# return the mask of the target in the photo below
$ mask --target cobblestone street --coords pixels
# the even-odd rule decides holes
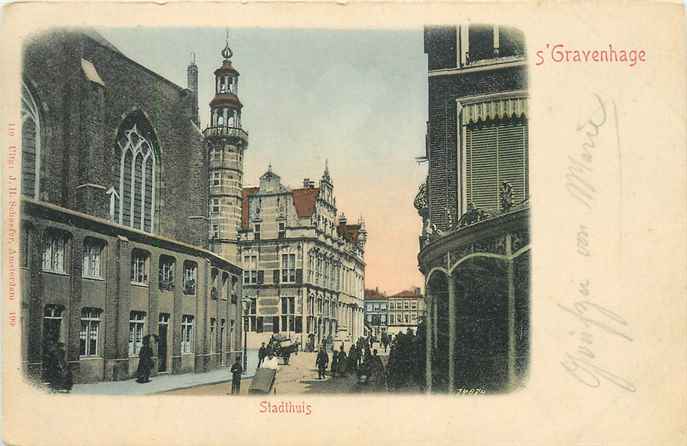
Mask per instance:
[[[300,352],[296,355],[292,355],[288,366],[281,365],[278,371],[275,386],[276,394],[315,394],[367,392],[373,390],[365,386],[360,386],[355,375],[332,378],[327,369],[327,377],[323,380],[319,380],[317,370],[315,365],[316,353],[312,352]],[[171,391],[162,393],[162,395],[225,395],[230,392],[231,384],[228,371],[227,372],[227,381],[223,383],[218,383]],[[251,378],[242,379],[241,390],[241,395],[248,395]],[[332,356],[330,352],[330,362]]]

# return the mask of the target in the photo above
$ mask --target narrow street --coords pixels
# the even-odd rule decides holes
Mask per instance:
[[[356,375],[332,378],[327,369],[327,377],[323,380],[318,379],[317,369],[315,365],[316,353],[312,352],[300,352],[296,355],[292,355],[288,366],[281,365],[278,371],[275,386],[276,394],[321,394],[344,393],[373,392],[371,387],[358,385]],[[227,370],[227,382],[204,385],[161,393],[160,395],[227,395],[231,389],[230,375]],[[252,378],[242,379],[241,390],[241,395],[247,395]],[[386,356],[381,358],[386,363]],[[330,362],[332,356],[330,352]]]

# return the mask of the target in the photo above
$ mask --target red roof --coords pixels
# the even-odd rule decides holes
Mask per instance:
[[[387,296],[384,294],[375,289],[365,289],[364,292],[364,298],[367,300],[372,300],[387,299]]]
[[[402,298],[417,297],[422,298],[421,290],[419,288],[413,287],[413,288],[406,290],[404,290],[389,297],[394,298]]]
[[[320,188],[303,188],[299,189],[293,189],[292,192],[293,200],[296,211],[299,218],[308,217],[312,216],[315,210],[316,199],[319,193]]]
[[[243,188],[242,193],[242,228],[248,228],[249,224],[249,202],[248,197],[258,191],[260,187],[250,187],[246,188]]]

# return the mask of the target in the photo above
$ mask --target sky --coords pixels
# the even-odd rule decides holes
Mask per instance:
[[[344,212],[350,223],[363,216],[368,232],[365,287],[393,293],[415,286],[422,286],[422,277],[417,268],[418,239],[421,229],[421,220],[413,206],[413,199],[426,174],[426,165],[418,164],[414,158],[424,154],[427,113],[427,65],[421,29],[397,31],[245,28],[229,30],[229,43],[234,53],[232,64],[240,73],[238,94],[243,104],[242,125],[250,135],[244,163],[244,187],[258,184],[258,178],[271,165],[287,187],[301,187],[303,178],[320,179],[327,159],[339,211]],[[186,68],[194,51],[199,71],[199,108],[201,128],[206,128],[209,116],[209,102],[214,93],[214,71],[223,62],[220,53],[225,44],[226,30],[219,28],[193,29],[110,28],[98,30],[127,56],[181,86],[186,86]]]

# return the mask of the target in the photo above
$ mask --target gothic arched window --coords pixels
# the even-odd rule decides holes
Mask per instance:
[[[115,146],[115,168],[116,174],[114,179],[116,192],[112,197],[111,209],[113,221],[128,226],[148,232],[153,232],[155,224],[159,176],[159,160],[154,136],[145,119],[142,115],[126,118],[120,128]]]
[[[41,122],[38,104],[25,83],[22,83],[22,98],[21,107],[22,129],[22,194],[38,199],[40,197],[40,180],[42,169],[42,137]]]

